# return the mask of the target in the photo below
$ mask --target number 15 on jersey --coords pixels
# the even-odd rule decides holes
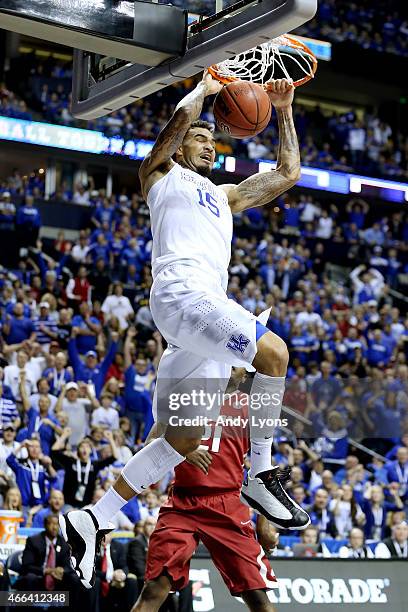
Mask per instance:
[[[198,204],[210,210],[210,212],[216,216],[216,217],[220,217],[220,212],[218,207],[216,198],[208,192],[203,192],[201,189],[197,189],[198,194],[199,198]]]

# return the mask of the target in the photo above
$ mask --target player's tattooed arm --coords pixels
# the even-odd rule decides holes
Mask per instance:
[[[264,173],[255,174],[238,185],[227,185],[223,186],[228,196],[230,206],[233,212],[238,212],[250,208],[267,204],[296,184],[300,177],[301,170],[299,145],[293,119],[292,107],[293,95],[293,85],[285,80],[281,80],[274,90],[268,93],[276,109],[279,129],[279,144],[276,170]]]
[[[144,160],[141,165],[139,171],[139,176],[142,183],[154,172],[158,170],[168,171],[174,163],[172,158],[181,145],[190,125],[200,117],[205,97],[216,93],[221,89],[222,85],[212,77],[209,73],[205,72],[202,79],[195,88],[179,102],[172,117],[160,133],[151,151]]]
[[[187,116],[188,122],[187,130],[191,123],[199,119],[202,109],[205,97],[218,93],[222,88],[222,84],[211,76],[211,75],[208,71],[204,71],[203,77],[194,90],[185,96],[177,106],[176,111],[183,109]]]

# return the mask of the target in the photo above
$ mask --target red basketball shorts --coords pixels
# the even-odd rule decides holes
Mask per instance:
[[[261,546],[257,541],[250,521],[248,508],[241,503],[237,491],[213,496],[190,496],[173,495],[168,504],[161,508],[156,528],[150,539],[146,568],[145,580],[152,580],[164,574],[171,578],[173,590],[180,590],[188,584],[190,560],[200,540],[207,548],[215,565],[233,596],[249,590],[275,588],[277,580]]]

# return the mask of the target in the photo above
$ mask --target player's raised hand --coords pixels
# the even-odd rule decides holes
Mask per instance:
[[[206,88],[206,95],[214,95],[218,93],[223,88],[223,84],[212,76],[208,70],[204,70],[202,81]]]
[[[186,461],[195,466],[199,468],[204,474],[208,475],[208,471],[212,461],[212,457],[210,453],[206,450],[202,450],[198,449],[199,450],[194,451],[186,456]]]
[[[284,79],[277,79],[269,82],[264,86],[266,90],[273,106],[278,110],[287,108],[291,106],[293,102],[295,89],[292,80]]]

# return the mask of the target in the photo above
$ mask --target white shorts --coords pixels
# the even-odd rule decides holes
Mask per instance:
[[[190,395],[193,390],[203,392],[214,397],[225,392],[231,373],[231,366],[245,367],[251,364],[257,351],[256,338],[256,317],[232,300],[228,299],[222,288],[216,280],[190,266],[168,266],[158,274],[153,283],[150,299],[151,312],[155,323],[169,345],[160,360],[153,404],[154,420],[168,423],[173,411],[168,409],[170,396],[185,394]],[[210,409],[201,403],[195,406],[191,403],[177,412],[182,417],[186,415],[217,418],[222,401]]]
[[[153,400],[153,415],[155,422],[159,421],[167,424],[172,413],[169,409],[170,401],[172,397],[184,394],[191,396],[193,390],[203,392],[216,398],[221,397],[225,391],[231,375],[231,366],[227,364],[210,359],[206,359],[186,350],[171,346],[165,350],[160,360],[157,375],[157,380]],[[179,406],[177,412],[173,412],[183,419],[184,415],[192,418],[196,416],[204,416],[215,420],[218,416],[222,404],[222,400],[213,404],[209,410],[209,404],[200,402],[194,406],[191,401],[187,406]]]
[[[169,344],[203,358],[222,362],[231,366],[244,367],[251,364],[257,352],[256,335],[256,317],[237,303],[227,297],[217,280],[193,267],[178,265],[170,265],[160,272],[153,282],[150,299],[150,308],[155,324]]]

